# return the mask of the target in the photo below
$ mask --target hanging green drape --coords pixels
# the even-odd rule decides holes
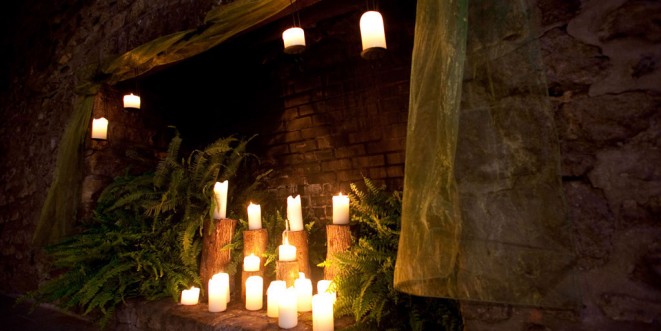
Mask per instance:
[[[201,53],[219,44],[237,34],[263,22],[284,10],[291,4],[290,0],[238,0],[216,7],[207,14],[203,25],[198,28],[167,35],[140,46],[107,63],[99,63],[97,71],[90,74],[88,79],[77,88],[76,93],[80,96],[76,101],[73,115],[66,128],[60,143],[52,182],[42,209],[33,238],[33,243],[39,245],[53,243],[71,233],[76,221],[76,212],[80,201],[84,145],[90,123],[94,97],[102,84],[112,84],[135,77],[155,67],[179,61]]]
[[[573,270],[575,259],[559,172],[559,151],[538,44],[534,31],[535,24],[525,1],[475,0],[418,0],[410,92],[410,109],[407,138],[402,224],[394,281],[397,289],[416,295],[475,301],[569,308],[579,303]]]

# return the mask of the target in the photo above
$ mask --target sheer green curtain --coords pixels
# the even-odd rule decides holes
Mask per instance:
[[[535,22],[526,1],[474,0],[418,0],[417,7],[406,158],[402,227],[395,273],[395,285],[399,290],[417,295],[476,301],[555,307],[574,307],[579,300],[573,270],[575,259],[559,172],[559,152],[535,30]]]

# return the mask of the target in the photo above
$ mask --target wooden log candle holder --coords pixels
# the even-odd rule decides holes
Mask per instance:
[[[311,278],[311,271],[309,263],[308,235],[304,229],[299,231],[287,231],[287,236],[289,244],[296,247],[296,258],[298,262],[298,271],[305,273],[306,278]]]
[[[286,287],[290,287],[294,286],[295,280],[299,278],[299,265],[298,261],[276,261],[276,279],[281,280],[286,282]]]
[[[259,271],[248,271],[242,270],[241,291],[241,297],[243,302],[245,303],[246,295],[246,281],[249,276],[260,276],[264,279],[264,258],[263,256],[266,251],[268,243],[268,230],[261,228],[263,229],[247,230],[243,230],[243,256],[245,257],[253,254],[260,258]],[[266,280],[263,283],[268,284]]]
[[[351,245],[351,234],[349,224],[326,224],[327,238],[327,253],[326,260],[330,262],[330,264],[325,266],[324,271],[324,279],[331,280],[338,274],[339,270],[333,259],[333,254],[346,251]]]
[[[227,267],[231,260],[230,250],[221,249],[231,242],[233,236],[237,225],[237,220],[229,219],[214,219],[208,228],[203,229],[201,258],[200,265],[200,277],[203,287],[206,289],[209,280],[214,274],[227,271]],[[233,277],[230,277],[230,287],[233,287]],[[205,295],[206,298],[206,290]]]

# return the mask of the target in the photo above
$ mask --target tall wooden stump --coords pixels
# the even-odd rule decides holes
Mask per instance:
[[[268,231],[265,229],[258,229],[256,230],[247,230],[243,231],[243,256],[249,256],[251,253],[260,258],[260,270],[262,270],[265,261],[263,255],[266,251],[268,243]]]
[[[230,219],[214,219],[211,225],[203,230],[202,247],[200,266],[200,276],[202,285],[205,289],[205,298],[209,279],[215,274],[219,272],[225,272],[231,259],[230,250],[221,250],[224,246],[230,244],[236,228],[237,221]],[[233,287],[233,277],[230,277],[230,287]]]
[[[296,247],[296,256],[298,263],[298,271],[305,273],[306,278],[311,278],[311,271],[309,263],[309,259],[308,238],[307,231],[302,230],[300,231],[287,231],[286,235],[288,239],[289,244]]]
[[[261,276],[264,280],[264,284],[268,284],[268,283],[264,276],[264,263],[265,261],[263,255],[266,251],[268,242],[268,231],[265,229],[258,229],[254,230],[243,230],[243,257],[253,254],[260,258],[259,271],[248,271],[242,270],[241,289],[241,297],[243,302],[245,303],[246,295],[246,281],[249,276]]]
[[[327,253],[326,260],[331,262],[324,269],[324,279],[331,280],[338,274],[339,270],[333,259],[333,255],[336,253],[346,251],[351,245],[351,234],[349,225],[331,224],[326,225],[327,235]]]
[[[297,278],[299,278],[299,263],[296,261],[276,261],[276,276],[277,280],[281,280],[286,282],[286,287],[294,286],[294,283]]]

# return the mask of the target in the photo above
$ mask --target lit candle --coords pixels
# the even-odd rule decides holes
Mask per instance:
[[[337,196],[333,196],[332,200],[333,206],[333,224],[349,224],[349,196],[343,196],[341,193]]]
[[[107,136],[108,120],[103,117],[102,117],[98,119],[93,119],[92,124],[92,129],[91,138],[94,139],[106,140]]]
[[[123,100],[124,108],[135,109],[140,109],[141,104],[141,100],[139,96],[133,95],[132,93],[129,95],[124,95]]]
[[[299,231],[303,230],[303,223],[300,194],[295,197],[289,196],[287,200],[287,218],[289,221],[290,231]]]
[[[278,327],[285,329],[289,329],[297,326],[298,321],[297,306],[297,300],[296,291],[293,287],[289,287],[282,291],[278,304]]]
[[[271,282],[267,291],[267,316],[277,318],[278,316],[278,302],[281,296],[282,297],[284,292],[286,288],[286,282],[281,280],[276,280]]]
[[[311,300],[312,298],[312,287],[311,280],[305,278],[305,274],[303,272],[299,272],[299,278],[295,280],[294,286],[296,290],[297,300],[297,310],[300,312],[309,312],[312,308]]]
[[[304,30],[299,27],[291,27],[283,32],[282,35],[285,52],[289,54],[296,54],[302,52],[305,48],[305,39]]]
[[[289,245],[287,237],[285,236],[283,240],[283,244],[278,246],[280,247],[278,248],[279,254],[279,261],[296,261],[296,247],[292,245]]]
[[[243,268],[244,271],[259,271],[260,267],[260,258],[251,253],[249,256],[244,257]]]
[[[248,310],[258,310],[262,309],[263,303],[263,278],[260,276],[249,276],[246,281],[246,299],[245,308]]]
[[[216,182],[214,186],[214,192],[216,205],[214,211],[214,219],[226,219],[226,210],[228,185],[228,181],[226,180],[223,182]]]
[[[336,297],[337,295],[335,291],[331,286],[332,282],[331,280],[319,280],[317,284],[317,293],[320,294],[328,294],[332,296],[334,302],[336,301]]]
[[[251,202],[248,207],[247,209],[249,225],[249,230],[255,230],[260,229],[262,228],[261,219],[261,208],[259,204],[254,204]]]
[[[312,301],[312,309],[313,331],[330,331],[334,330],[333,302],[332,296],[328,294],[318,294],[313,296]]]
[[[364,51],[370,48],[381,48],[386,49],[386,43],[383,19],[380,13],[376,11],[367,11],[361,16],[360,25],[362,45],[363,51]]]
[[[198,304],[199,298],[200,289],[194,286],[191,287],[191,288],[187,290],[183,290],[181,296],[181,304],[184,305],[194,305]]]
[[[221,312],[227,310],[227,305],[229,293],[228,274],[224,273],[225,277],[223,277],[223,273],[219,273],[214,275],[209,281],[208,286],[208,310],[211,312]]]

